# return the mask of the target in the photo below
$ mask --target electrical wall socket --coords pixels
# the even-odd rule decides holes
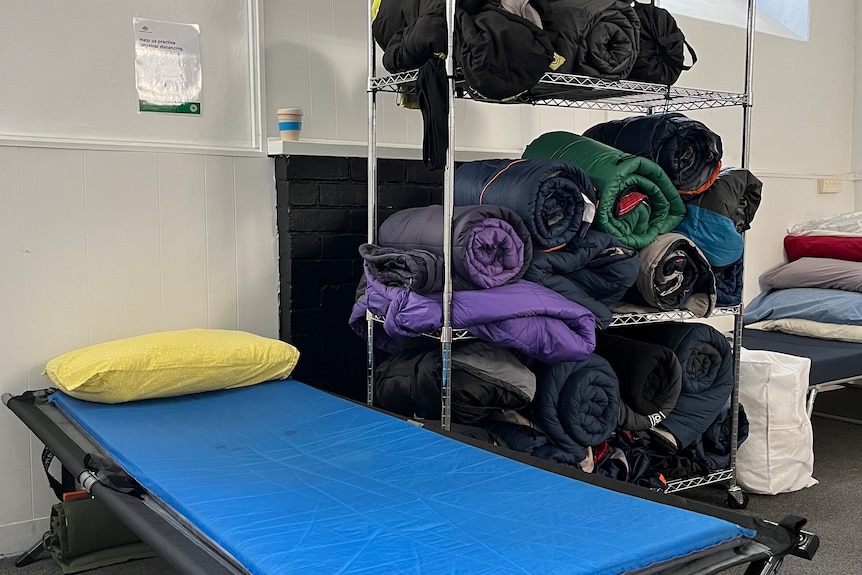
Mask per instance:
[[[843,180],[834,178],[818,178],[817,183],[817,194],[830,194],[841,193],[843,190]]]

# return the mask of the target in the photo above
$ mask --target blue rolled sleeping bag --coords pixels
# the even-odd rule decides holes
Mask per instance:
[[[499,205],[511,209],[522,218],[530,233],[535,250],[550,250],[560,248],[576,237],[583,237],[593,221],[596,211],[596,190],[585,172],[576,166],[565,161],[540,159],[521,160],[496,159],[470,162],[461,165],[455,172],[454,193],[455,206],[482,205]]]

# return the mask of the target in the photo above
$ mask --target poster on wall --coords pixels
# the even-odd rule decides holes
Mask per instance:
[[[202,82],[200,56],[200,30],[199,25],[133,18],[135,38],[135,65],[139,112],[156,112],[200,115]]]

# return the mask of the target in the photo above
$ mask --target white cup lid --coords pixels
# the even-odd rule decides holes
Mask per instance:
[[[303,115],[303,111],[301,107],[291,107],[289,108],[277,109],[277,114],[282,115],[282,114]]]

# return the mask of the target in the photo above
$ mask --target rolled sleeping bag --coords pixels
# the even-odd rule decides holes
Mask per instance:
[[[693,242],[684,236],[674,233],[660,235],[654,243],[640,251],[641,268],[634,286],[624,295],[624,303],[611,306],[613,311],[620,313],[637,313],[655,311],[669,311],[685,309],[701,317],[709,316],[715,306],[716,299],[715,276],[706,257]]]
[[[596,211],[596,192],[590,179],[581,169],[565,161],[540,159],[522,160],[497,159],[468,162],[463,164],[455,170],[454,191],[455,206],[498,204],[512,210],[520,216],[529,230],[535,250],[552,250],[562,247],[574,238],[583,237],[594,220]]]
[[[630,80],[671,85],[675,83],[683,71],[690,70],[698,60],[693,48],[689,45],[671,13],[665,9],[655,5],[655,0],[648,2],[634,2],[633,7],[641,23],[640,40],[640,50],[634,66],[628,76]],[[691,65],[685,65],[686,48],[691,56]]]
[[[614,236],[627,246],[640,249],[652,243],[658,235],[669,232],[681,222],[685,214],[685,206],[677,190],[664,172],[655,162],[639,156],[628,154],[589,138],[572,133],[559,131],[546,133],[538,137],[526,147],[522,157],[530,159],[540,158],[559,159],[576,165],[586,173],[598,191],[599,203],[593,227]]]
[[[369,272],[382,284],[388,286],[403,286],[421,294],[434,293],[443,291],[444,276],[442,257],[425,250],[403,250],[395,248],[382,247],[375,244],[366,243],[359,246],[359,252]]]
[[[715,182],[701,194],[692,198],[683,198],[688,208],[692,206],[697,206],[728,218],[732,221],[737,232],[742,233],[749,229],[761,202],[763,183],[747,169],[732,167],[721,168]]]
[[[596,317],[596,324],[603,329],[611,323],[612,315],[609,306],[620,301],[636,280],[640,269],[639,251],[624,245],[616,238],[606,233],[591,229],[585,237],[573,240],[561,249],[548,252],[536,252],[524,279],[541,284],[590,309]]]
[[[535,395],[536,376],[515,358],[511,352],[486,342],[473,340],[453,347],[451,361],[452,418],[457,423],[474,425],[495,412],[523,409]],[[441,408],[440,392],[441,378],[441,348],[436,346],[432,348],[406,351],[388,357],[377,368],[374,380],[375,405],[403,416],[439,420]]]
[[[626,78],[635,64],[639,52],[640,38],[640,22],[634,9],[629,2],[618,0],[551,0],[551,18],[545,18],[545,28],[552,32],[555,50],[566,60],[556,72],[583,75],[613,80]]]
[[[452,223],[452,268],[453,288],[458,290],[491,288],[516,282],[523,277],[532,259],[533,248],[530,234],[520,217],[514,212],[502,206],[486,205],[455,207]],[[443,259],[443,205],[432,205],[424,207],[404,209],[393,214],[382,223],[378,232],[378,244],[383,247],[405,250],[425,250]],[[442,272],[442,265],[437,269]]]
[[[741,259],[729,266],[719,269],[713,269],[716,281],[716,305],[722,307],[740,305],[742,298],[744,267],[744,258]]]
[[[600,443],[608,439],[616,427],[619,414],[619,384],[614,371],[605,359],[594,354],[579,362],[562,362],[540,366],[537,371],[537,390],[532,406],[531,421],[558,446],[576,457],[580,462],[586,458],[586,448]]]
[[[600,330],[597,334],[597,344],[595,353],[608,361],[619,379],[620,393],[620,415],[618,425],[624,429],[633,431],[646,430],[659,424],[671,414],[681,391],[682,381],[682,370],[679,360],[671,349],[661,345],[627,338],[619,334],[625,331],[617,330],[615,334]]]
[[[682,388],[673,411],[658,427],[669,431],[675,439],[679,448],[686,448],[695,442],[715,420],[730,397],[734,385],[732,352],[726,336],[708,324],[693,322],[667,322],[626,326],[625,333],[627,337],[665,346],[673,350],[682,367]]]
[[[547,362],[580,361],[589,356],[595,348],[595,318],[588,309],[543,286],[523,280],[511,284],[480,290],[463,290],[454,292],[452,297],[451,318],[453,328],[466,330],[477,338],[494,343],[503,348],[517,350],[528,357]],[[386,286],[377,281],[365,267],[365,286],[353,307],[348,321],[353,331],[362,337],[367,335],[366,311],[385,318],[382,330],[377,331],[374,338],[375,345],[390,352],[397,352],[422,335],[441,329],[443,313],[442,294],[420,295],[405,287]]]
[[[683,197],[696,195],[706,190],[718,178],[723,151],[721,138],[701,122],[693,120],[678,112],[669,112],[642,116],[636,116],[600,123],[588,129],[583,135],[627,153],[650,159],[660,166]]]

